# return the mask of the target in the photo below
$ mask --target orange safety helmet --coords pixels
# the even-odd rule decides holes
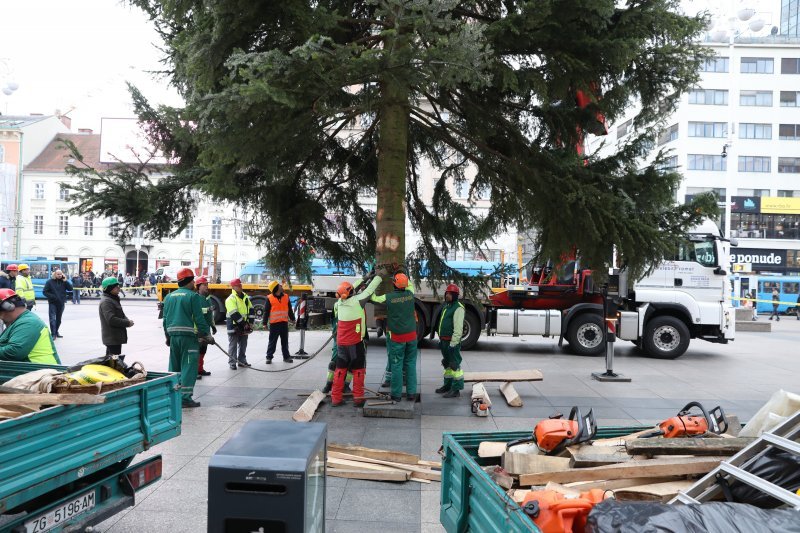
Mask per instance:
[[[409,284],[409,280],[406,274],[402,273],[396,273],[393,279],[393,283],[395,287],[403,289],[407,288]]]
[[[18,271],[18,267],[17,264],[11,264],[5,269],[8,271]]]
[[[182,281],[188,278],[194,278],[195,275],[193,270],[190,268],[181,268],[177,273],[177,281]]]
[[[458,286],[454,284],[449,284],[446,288],[445,293],[449,293],[447,292],[453,293],[458,296],[460,293]]]
[[[201,276],[195,279],[195,285],[208,284],[208,280],[205,276]]]
[[[233,287],[242,287],[242,282],[240,278],[235,278],[230,281],[230,286]]]
[[[353,286],[349,281],[344,281],[339,285],[337,289],[336,294],[339,298],[345,299],[350,296],[353,290]]]

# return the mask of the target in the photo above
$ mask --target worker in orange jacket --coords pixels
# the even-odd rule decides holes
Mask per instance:
[[[271,364],[277,346],[278,338],[281,342],[281,348],[284,362],[289,363],[294,362],[289,352],[288,343],[288,325],[290,319],[295,323],[295,315],[289,301],[289,296],[285,294],[282,286],[278,281],[273,281],[267,286],[271,293],[268,297],[264,312],[263,325],[269,328],[269,334],[268,347],[266,357],[266,363]]]

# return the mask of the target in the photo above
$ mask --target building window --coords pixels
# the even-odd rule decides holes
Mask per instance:
[[[213,240],[220,240],[222,231],[222,221],[221,217],[215,217],[212,219],[211,238]]]
[[[469,191],[469,187],[466,181],[462,180],[457,180],[454,185],[455,193],[456,198],[460,199],[464,199],[468,198]]]
[[[729,72],[729,57],[713,57],[715,58],[710,58],[701,63],[700,68],[700,72],[720,72],[725,73]]]
[[[659,137],[658,141],[658,145],[660,146],[672,141],[677,140],[679,136],[679,127],[677,123],[664,129]]]
[[[792,36],[796,37],[800,36],[800,6],[800,1],[796,0],[782,0],[781,4],[780,23],[780,36]]]
[[[740,123],[739,128],[739,138],[746,139],[771,139],[772,137],[771,132],[772,124],[742,123]]]
[[[0,145],[0,163],[4,163],[5,147],[2,145]]]
[[[45,198],[45,184],[42,182],[37,182],[35,183],[34,184],[34,199],[40,200]]]
[[[249,238],[249,228],[247,224],[243,222],[242,224],[241,222],[241,239],[244,240],[248,240]]]
[[[781,58],[781,74],[800,74],[800,58]]]
[[[740,73],[757,73],[772,74],[774,71],[774,61],[772,58],[754,57],[743,57],[741,60],[741,66]]]
[[[796,140],[800,139],[800,124],[779,124],[779,140]]]
[[[800,191],[798,190],[778,190],[778,197],[791,198],[796,197],[800,198]]]
[[[34,219],[33,232],[36,235],[43,235],[43,215],[34,215]]]
[[[686,192],[687,196],[693,196],[709,192],[711,192],[719,199],[724,199],[726,196],[726,188],[699,187],[688,187]]]
[[[70,193],[69,188],[62,184],[59,189],[59,200],[64,201],[69,201],[70,195]]]
[[[780,107],[797,107],[800,94],[800,92],[792,91],[780,91]]]
[[[69,223],[69,219],[68,215],[64,214],[59,214],[59,235],[68,235]]]
[[[183,236],[184,238],[189,240],[193,239],[193,223],[191,222],[185,227]]]
[[[728,90],[712,89],[697,89],[689,91],[689,104],[712,105],[728,105]]]
[[[626,136],[632,131],[632,127],[633,119],[629,119],[617,127],[617,138],[620,139]]]
[[[678,156],[671,156],[665,159],[664,159],[662,163],[656,166],[656,170],[664,172],[671,172],[676,170],[678,166]]]
[[[108,236],[112,238],[117,238],[119,234],[119,216],[113,216],[108,218]]]
[[[773,104],[773,95],[772,91],[740,91],[740,106],[748,106],[771,107]]]
[[[704,137],[723,138],[727,136],[727,123],[721,122],[689,122],[689,137]]]
[[[134,229],[132,237],[135,238],[139,239],[143,239],[144,237],[144,233],[143,228],[141,225],[137,225]]]
[[[87,216],[84,220],[84,236],[93,236],[93,217],[89,216]]]
[[[738,172],[771,172],[771,157],[755,156],[738,156]]]
[[[783,173],[800,174],[800,157],[795,158],[787,157],[778,157],[778,173]]]
[[[688,160],[687,169],[692,170],[726,171],[726,158],[724,158],[720,155],[696,154],[688,154]]]
[[[740,196],[761,197],[765,197],[770,196],[770,189],[738,189],[736,193]]]
[[[491,200],[491,191],[490,187],[486,186],[482,186],[477,188],[476,193],[477,199],[482,200]]]

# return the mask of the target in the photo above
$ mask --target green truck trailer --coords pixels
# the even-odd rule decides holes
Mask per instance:
[[[17,418],[0,421],[0,533],[40,533],[83,530],[101,522],[135,503],[136,492],[160,479],[162,468],[161,456],[153,456],[134,465],[134,457],[157,444],[179,435],[181,426],[181,405],[177,374],[149,373],[145,381],[105,393],[106,400],[102,404],[53,406]],[[22,374],[46,367],[28,363],[0,362],[0,383]],[[48,368],[67,369],[48,364]]]

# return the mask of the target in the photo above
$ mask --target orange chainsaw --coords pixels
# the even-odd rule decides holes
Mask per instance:
[[[605,499],[607,490],[599,489],[592,489],[582,493],[576,498],[571,498],[551,490],[531,491],[526,495],[522,505],[523,510],[531,519],[542,533],[584,533],[588,515],[595,505]]]
[[[662,436],[666,438],[697,437],[711,433],[718,434],[725,433],[728,429],[728,422],[721,406],[716,407],[710,411],[706,410],[703,405],[698,402],[690,402],[675,416],[663,421],[658,425],[659,429],[640,436],[644,438]],[[692,412],[693,408],[698,409],[700,413]]]
[[[588,441],[594,438],[597,432],[597,426],[592,408],[584,417],[578,407],[573,407],[567,420],[563,419],[563,415],[559,413],[537,423],[531,437],[508,442],[507,449],[520,444],[534,442],[541,451],[548,455],[558,455],[568,446]]]

